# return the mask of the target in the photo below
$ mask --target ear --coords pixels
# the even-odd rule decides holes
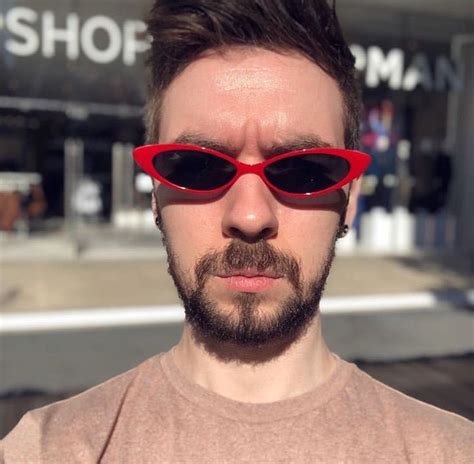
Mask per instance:
[[[155,190],[154,185],[151,194],[151,208],[153,213],[155,217],[155,219],[158,214],[158,204]]]
[[[161,215],[156,194],[156,186],[154,180],[153,182],[153,188],[151,194],[151,208],[154,216],[155,222],[155,223],[160,230],[161,232],[161,226],[162,222],[161,219]]]
[[[349,198],[347,206],[345,219],[344,223],[351,227],[356,215],[357,211],[358,200],[360,192],[362,177],[357,178],[359,179],[354,180],[351,184]]]

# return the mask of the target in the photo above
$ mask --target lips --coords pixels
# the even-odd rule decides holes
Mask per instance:
[[[269,271],[260,272],[255,270],[235,270],[218,276],[231,290],[239,292],[252,293],[261,292],[270,288],[281,276]]]
[[[217,273],[218,277],[225,278],[239,276],[251,278],[258,277],[264,277],[276,279],[282,277],[281,274],[279,274],[270,270],[263,271],[259,271],[255,269],[240,269],[236,270],[232,270],[224,273]]]

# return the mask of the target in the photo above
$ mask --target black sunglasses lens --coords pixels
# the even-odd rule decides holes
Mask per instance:
[[[268,180],[279,189],[289,193],[301,194],[318,192],[328,188],[334,185],[343,179],[348,173],[350,169],[350,165],[347,160],[339,156],[322,154],[309,154],[307,155],[300,155],[284,158],[268,165],[264,171]]]
[[[177,186],[190,189],[206,191],[216,189],[223,186],[231,180],[236,173],[236,168],[232,163],[222,158],[203,152],[192,150],[171,150],[160,154],[154,157],[153,161],[153,165],[160,175],[173,184]]]

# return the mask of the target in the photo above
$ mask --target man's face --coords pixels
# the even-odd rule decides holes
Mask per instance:
[[[336,233],[346,202],[346,192],[337,192],[329,197],[304,200],[290,200],[271,191],[257,175],[249,174],[243,176],[225,192],[217,196],[194,196],[173,190],[163,185],[155,186],[157,212],[160,216],[169,254],[170,270],[185,305],[188,323],[201,335],[242,344],[261,344],[277,339],[292,336],[309,322],[317,312],[320,296],[332,260]],[[191,63],[171,84],[165,93],[161,112],[160,143],[190,143],[219,149],[245,163],[254,164],[288,149],[308,148],[310,142],[338,147],[344,146],[343,101],[335,81],[314,64],[299,54],[280,54],[262,49],[234,48],[222,53],[210,53]]]

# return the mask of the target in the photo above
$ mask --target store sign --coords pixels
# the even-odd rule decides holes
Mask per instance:
[[[61,102],[78,102],[88,106],[84,114],[93,111],[90,106],[108,105],[107,111],[114,115],[113,105],[130,108],[141,108],[145,98],[144,56],[150,45],[145,23],[142,18],[147,14],[152,1],[81,0],[23,0],[16,2],[0,2],[0,99],[29,108],[45,109],[53,107],[51,102],[58,103],[54,108],[61,108]]]
[[[4,17],[0,16],[0,25],[7,33],[3,45],[5,50],[15,56],[24,57],[39,55],[47,59],[52,58],[60,53],[58,49],[60,44],[64,44],[63,52],[66,59],[74,61],[82,55],[97,64],[107,64],[120,59],[125,66],[132,66],[137,62],[137,55],[145,52],[149,47],[148,37],[143,36],[146,31],[146,24],[140,20],[126,20],[121,23],[106,15],[95,15],[82,20],[78,13],[70,13],[63,17],[58,18],[54,11],[47,10],[40,13],[32,8],[22,7],[13,7],[6,12]],[[97,38],[99,34],[103,35],[103,44],[99,45]],[[142,34],[142,38],[138,38],[138,34]]]
[[[31,108],[23,102],[42,101],[47,108],[52,102],[79,102],[89,105],[127,105],[139,111],[145,99],[145,79],[143,61],[150,44],[143,18],[150,8],[152,0],[26,0],[0,3],[0,105],[7,100]],[[443,55],[433,57],[421,52],[411,56],[399,48],[384,51],[378,46],[363,47],[355,43],[350,49],[356,58],[356,67],[360,71],[366,87],[371,88],[385,86],[393,90],[411,91],[419,88],[428,91],[444,91],[460,88],[460,82],[453,64]],[[114,114],[115,109],[111,106],[108,111]]]
[[[385,84],[392,90],[412,91],[420,87],[427,91],[436,91],[459,90],[461,86],[461,81],[453,64],[445,55],[437,55],[434,59],[430,59],[426,53],[422,52],[416,53],[408,59],[406,54],[402,49],[394,48],[386,52],[377,46],[370,46],[366,48],[356,44],[349,46],[356,60],[356,69],[361,73],[366,87],[375,88]]]

